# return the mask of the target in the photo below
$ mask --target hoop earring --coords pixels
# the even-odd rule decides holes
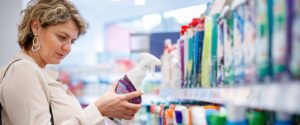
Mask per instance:
[[[38,51],[40,49],[40,45],[37,37],[35,36],[32,41],[32,45],[31,50],[34,52]]]

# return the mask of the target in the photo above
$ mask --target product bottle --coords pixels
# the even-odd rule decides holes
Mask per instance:
[[[272,48],[272,53],[273,71],[274,79],[277,80],[285,80],[288,78],[287,75],[287,64],[286,66],[288,60],[286,57],[290,55],[290,53],[288,53],[288,45],[290,41],[287,40],[287,16],[286,1],[278,1],[274,0],[273,5],[273,29]]]
[[[170,39],[166,39],[164,42],[164,48],[163,53],[161,57],[161,63],[162,61],[161,69],[161,73],[163,78],[162,81],[162,88],[166,88],[170,86],[170,85],[174,83],[171,83],[171,65],[170,67],[171,59],[171,55],[170,53],[173,47],[172,42]]]
[[[138,90],[135,88],[140,88],[140,85],[143,81],[145,77],[147,72],[153,73],[155,70],[155,66],[159,66],[161,65],[161,61],[159,59],[152,55],[147,53],[141,53],[140,56],[140,61],[135,68],[129,71],[123,78],[118,81],[118,84],[115,91],[116,91],[117,94],[122,94],[132,92]],[[137,104],[140,104],[142,101],[141,97],[138,97],[131,99],[129,102]]]
[[[255,63],[255,56],[257,51],[255,45],[255,41],[258,33],[256,31],[256,14],[257,16],[256,9],[256,1],[251,0],[247,0],[246,4],[245,11],[244,34],[244,50],[243,54],[245,63],[245,69],[244,71],[245,75],[244,79],[246,84],[253,83],[257,82],[257,69]]]
[[[175,119],[174,117],[174,125],[188,125],[189,122],[188,109],[186,106],[181,105],[177,105],[175,108],[174,115]]]
[[[282,113],[278,113],[280,112],[276,113],[276,120],[275,125],[292,125],[292,117],[290,114]]]
[[[227,125],[247,125],[246,112],[246,107],[231,105],[227,105]]]
[[[170,104],[169,108],[165,110],[165,117],[166,125],[173,125],[174,123],[174,117],[175,105],[174,104]]]
[[[209,88],[211,83],[209,77],[210,72],[210,68],[211,62],[210,63],[211,49],[211,40],[212,32],[213,20],[212,16],[206,16],[205,21],[205,31],[204,35],[203,50],[202,56],[201,73],[202,71],[201,78],[201,86],[204,88]]]
[[[196,27],[196,32],[194,40],[195,42],[195,50],[194,59],[195,63],[194,70],[195,73],[194,73],[196,77],[195,86],[197,87],[201,87],[201,67],[203,46],[204,34],[204,29],[205,17],[201,17],[199,23]]]
[[[290,46],[291,50],[291,57],[289,65],[289,68],[294,79],[300,79],[300,58],[299,54],[300,50],[300,27],[299,29],[300,23],[300,1],[294,0],[290,0],[289,3],[293,2],[292,5],[293,5],[292,19],[292,26],[288,26],[291,27],[292,27],[290,32],[291,34],[291,39],[292,41]],[[289,8],[291,8],[290,6]]]
[[[191,121],[190,121],[192,125],[207,125],[205,111],[204,107],[196,106],[194,106],[190,108],[190,115]]]
[[[140,85],[143,81],[146,75],[146,73],[153,73],[155,70],[155,66],[159,66],[161,65],[161,61],[159,59],[152,55],[147,53],[141,53],[140,56],[140,60],[136,67],[128,72],[123,78],[119,80],[117,86],[115,90],[116,93],[119,94],[129,93],[137,90],[136,88],[140,89]],[[115,119],[113,120],[116,124],[129,125],[131,121],[130,120]],[[130,100],[128,101],[131,103],[137,104],[141,104],[142,103],[142,99],[141,97],[137,97]]]
[[[213,14],[212,20],[213,23],[212,26],[211,45],[210,56],[209,76],[210,86],[212,87],[216,87],[216,85],[217,79],[216,81],[217,75],[217,61],[218,59],[217,60],[218,45],[217,47],[218,41],[217,42],[218,34],[218,28],[217,30],[218,25],[217,24],[219,17],[220,14],[218,13],[214,15]]]
[[[250,112],[249,112],[247,116],[248,116],[248,125],[263,125],[267,124],[267,117],[268,117],[266,113],[262,111],[252,111]]]
[[[271,19],[273,18],[268,18],[271,14],[272,16],[271,11],[267,11],[270,6],[268,6],[268,4],[270,0],[257,0],[257,27],[256,46],[256,59],[257,72],[258,80],[262,82],[266,82],[270,81],[271,69],[271,60],[270,62],[271,56],[270,49],[271,45],[269,44],[272,42],[269,42],[272,37],[268,37],[272,34],[270,29],[269,26],[271,26]]]
[[[187,40],[188,48],[188,54],[187,59],[188,57],[187,68],[187,86],[185,87],[190,88],[192,87],[192,82],[193,70],[192,72],[193,68],[192,70],[193,65],[193,61],[194,47],[194,26],[192,21],[190,24],[189,22],[189,29],[188,27],[187,32],[188,42]]]
[[[243,50],[245,49],[244,44],[244,31],[245,13],[245,1],[239,0],[235,0],[232,4],[232,8],[231,6],[233,17],[233,45],[234,67],[234,83],[237,84],[243,84],[244,82],[244,71],[245,67]],[[246,32],[246,29],[245,30]]]
[[[185,36],[186,38],[185,34],[186,30],[188,27],[187,25],[183,25],[181,28],[179,43],[180,54],[180,58],[181,72],[181,88],[184,88],[185,80],[185,68],[186,70],[185,66],[186,68],[185,59]]]
[[[224,29],[224,85],[232,85],[234,82],[234,56],[233,31],[233,17],[231,11],[226,11],[228,12],[225,12],[224,18],[223,22],[224,21],[223,25]]]

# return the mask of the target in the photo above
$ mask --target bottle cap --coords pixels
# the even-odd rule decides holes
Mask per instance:
[[[226,116],[223,114],[217,113],[213,113],[209,115],[209,124],[212,125],[226,125]]]
[[[180,34],[181,36],[184,35],[184,34],[186,31],[188,27],[187,25],[182,25],[181,28]]]
[[[253,111],[249,113],[248,114],[248,121],[249,121],[248,125],[265,125],[267,121],[267,117],[266,113],[257,111]]]

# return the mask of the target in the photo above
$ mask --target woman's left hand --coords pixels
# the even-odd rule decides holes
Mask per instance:
[[[129,102],[129,100],[142,95],[142,93],[141,91],[137,91],[129,93],[123,94],[117,94],[115,93],[115,89],[117,85],[117,83],[115,83],[110,91],[109,91],[100,97],[95,103],[99,110],[102,115],[107,117],[123,119],[129,120],[133,119],[135,114],[141,107],[141,105],[139,104],[134,104]]]

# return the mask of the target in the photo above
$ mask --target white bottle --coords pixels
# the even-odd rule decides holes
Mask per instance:
[[[154,73],[155,71],[155,66],[159,66],[161,65],[161,61],[159,59],[152,55],[148,53],[141,53],[140,56],[140,60],[136,67],[128,72],[123,78],[118,81],[118,84],[115,90],[116,93],[118,94],[122,94],[132,92],[138,90],[136,89],[140,89],[140,86],[144,79],[147,73]],[[125,125],[129,125],[131,121],[129,120],[114,119],[113,121],[118,125],[120,124]],[[130,100],[129,101],[129,102],[137,104],[141,104],[142,100],[141,97],[137,97]]]
[[[118,84],[115,91],[116,91],[117,94],[122,94],[132,92],[137,90],[136,88],[140,89],[140,86],[144,79],[147,73],[154,73],[155,71],[155,66],[159,66],[161,65],[161,61],[159,59],[152,55],[148,53],[141,53],[140,56],[140,60],[136,67],[128,72],[123,78],[118,81]],[[139,104],[142,102],[141,97],[137,97],[132,99],[128,102]]]

